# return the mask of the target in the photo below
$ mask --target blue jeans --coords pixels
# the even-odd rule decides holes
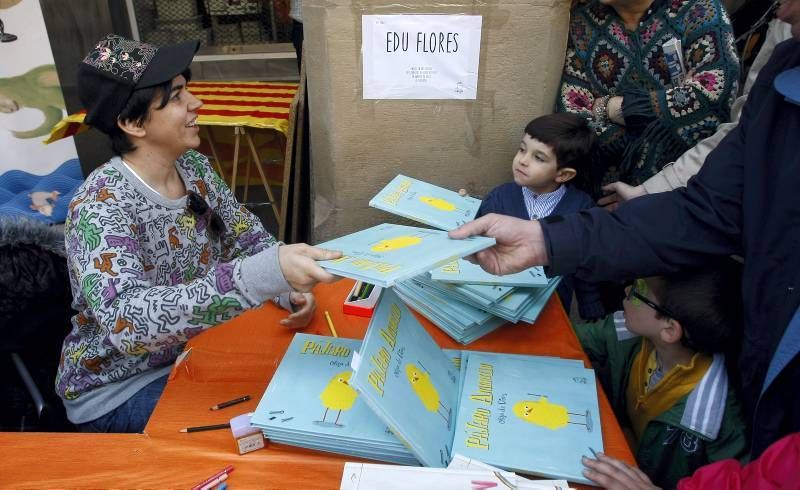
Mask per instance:
[[[142,433],[165,387],[168,375],[156,379],[141,389],[129,399],[117,408],[97,419],[78,425],[78,429],[82,432],[127,433]]]

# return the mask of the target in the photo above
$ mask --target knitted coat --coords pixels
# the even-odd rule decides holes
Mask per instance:
[[[699,141],[713,134],[718,125],[728,120],[739,74],[739,68],[730,21],[720,0],[655,0],[634,32],[629,31],[613,8],[594,1],[575,10],[571,23],[565,65],[556,106],[558,111],[578,113],[591,119],[598,135],[598,146],[589,177],[592,197],[599,198],[601,185],[618,179],[637,186]],[[594,119],[592,109],[595,99],[605,96],[624,96],[622,108],[625,125]],[[680,40],[685,68],[683,81],[674,86],[661,46],[670,39]]]

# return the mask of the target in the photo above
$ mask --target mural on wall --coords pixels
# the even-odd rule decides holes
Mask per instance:
[[[66,138],[47,145],[43,143],[55,123],[65,116],[65,105],[40,5],[38,0],[0,0],[0,98],[0,202],[0,216],[20,216],[56,223],[65,221],[67,205],[83,179],[73,138]]]

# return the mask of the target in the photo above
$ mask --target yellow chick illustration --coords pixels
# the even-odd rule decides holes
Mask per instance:
[[[449,429],[450,426],[450,409],[444,406],[440,398],[438,391],[431,381],[429,373],[422,371],[413,364],[407,364],[405,370],[411,387],[426,409],[431,412],[435,411],[443,417]]]
[[[444,199],[426,196],[420,196],[419,199],[422,202],[430,206],[439,210],[444,211],[450,212],[456,210],[456,206],[453,204],[445,200]]]
[[[370,248],[375,252],[385,252],[416,245],[422,242],[422,237],[416,236],[400,236],[392,238],[381,240]]]
[[[590,432],[591,428],[587,425],[589,424],[570,421],[570,415],[581,416],[587,417],[588,411],[586,415],[569,412],[565,406],[549,402],[546,396],[540,395],[538,400],[523,400],[514,404],[513,409],[513,413],[519,418],[532,424],[541,426],[551,430],[557,430],[567,426],[568,424],[585,425]]]
[[[345,372],[339,373],[332,377],[326,387],[320,395],[320,399],[325,409],[322,421],[324,424],[328,410],[338,410],[337,416],[334,425],[342,426],[338,422],[341,412],[351,409],[359,393],[348,384],[352,374],[351,370]]]

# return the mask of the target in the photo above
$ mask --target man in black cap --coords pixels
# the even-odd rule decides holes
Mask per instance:
[[[79,312],[73,319],[73,329],[64,342],[56,384],[70,420],[86,432],[141,432],[164,387],[169,370],[188,339],[270,299],[291,312],[280,324],[293,328],[306,326],[314,314],[315,302],[309,291],[318,282],[336,280],[314,261],[337,258],[340,254],[300,244],[280,245],[253,214],[243,207],[201,154],[194,150],[200,143],[197,121],[202,102],[188,91],[189,66],[198,46],[198,41],[160,47],[110,34],[99,42],[78,67],[79,94],[86,109],[86,122],[110,136],[115,157],[91,173],[75,193],[64,227],[74,307]]]

